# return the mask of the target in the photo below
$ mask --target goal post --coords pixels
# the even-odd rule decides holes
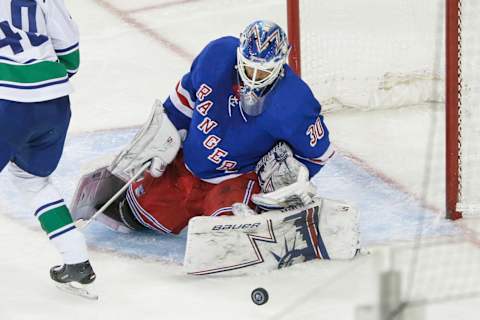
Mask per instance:
[[[445,132],[446,150],[446,212],[447,218],[455,220],[463,216],[456,208],[458,201],[460,183],[459,168],[460,150],[459,146],[460,142],[459,137],[459,125],[461,84],[460,78],[461,72],[461,53],[460,30],[461,26],[460,21],[460,13],[459,0],[446,0],[446,39],[445,44],[446,60],[445,91],[446,97],[445,102],[446,128]]]
[[[297,75],[301,76],[301,55],[300,32],[300,15],[299,0],[287,0],[287,18],[288,36],[289,42],[291,46],[289,57],[289,65],[292,69]]]

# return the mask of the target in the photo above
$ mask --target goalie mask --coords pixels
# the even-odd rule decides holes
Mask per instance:
[[[283,72],[283,67],[286,62],[289,51],[289,46],[285,32],[276,24],[272,22],[261,20],[252,23],[241,33],[239,46],[237,50],[237,67],[240,78],[243,84],[240,94],[242,108],[248,115],[255,116],[263,112],[264,100],[264,94],[279,78]]]

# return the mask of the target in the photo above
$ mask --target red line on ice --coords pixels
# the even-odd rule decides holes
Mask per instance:
[[[389,177],[385,174],[378,170],[370,166],[367,162],[360,158],[345,150],[342,150],[336,146],[334,147],[341,152],[340,153],[347,157],[351,159],[359,165],[368,172],[375,176],[379,178],[387,184],[391,185],[396,189],[402,192],[411,196],[418,201],[423,208],[427,209],[440,214],[445,214],[444,211],[432,205],[427,204],[425,200],[412,193],[409,189],[397,181]],[[462,230],[465,237],[469,242],[478,247],[480,247],[480,241],[475,230],[471,228],[460,222],[456,222],[455,226]]]
[[[129,11],[125,11],[115,6],[106,0],[94,0],[94,1],[112,14],[147,36],[148,36],[168,49],[173,52],[178,56],[189,61],[193,60],[193,55],[178,45],[164,37],[143,23],[131,16]],[[189,0],[183,0],[182,3]]]
[[[167,8],[173,6],[179,5],[182,4],[186,4],[199,1],[200,0],[180,0],[176,1],[173,1],[160,4],[152,5],[139,8],[135,9],[129,10],[129,13],[137,13],[141,12],[154,10]]]

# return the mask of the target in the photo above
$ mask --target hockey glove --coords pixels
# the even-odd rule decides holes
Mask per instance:
[[[316,193],[316,188],[309,180],[309,172],[305,165],[295,159],[291,150],[286,143],[280,142],[260,160],[256,167],[256,171],[262,191],[263,192],[252,196],[252,201],[262,209],[267,210],[271,210],[295,206],[303,206],[312,202],[312,198]]]

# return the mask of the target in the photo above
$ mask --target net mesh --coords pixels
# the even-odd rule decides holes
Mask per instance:
[[[435,59],[437,48],[442,44],[437,41],[443,38],[442,22],[444,18],[444,8],[435,1],[429,0],[425,1],[407,0],[385,1],[379,0],[357,1],[344,0],[334,1],[311,1],[305,0],[300,2],[300,23],[302,50],[302,76],[311,86],[326,110],[336,110],[340,108],[374,109],[415,105],[427,102],[443,101],[443,70],[438,68]]]
[[[461,22],[459,27],[461,38],[460,42],[461,46],[461,53],[460,57],[461,69],[461,77],[460,100],[461,104],[459,121],[460,127],[460,188],[458,210],[462,211],[464,216],[468,216],[472,215],[476,216],[480,215],[480,199],[478,187],[478,181],[480,181],[480,75],[478,69],[480,65],[480,37],[479,33],[480,27],[480,5],[479,1],[465,0],[460,1],[460,12]]]
[[[302,76],[311,87],[327,112],[345,109],[364,110],[388,109],[427,104],[443,110],[445,103],[445,0],[375,0],[353,1],[347,0],[325,1],[305,1],[300,1],[300,19],[302,62]],[[393,268],[402,271],[404,306],[416,302],[439,302],[472,297],[480,294],[480,220],[480,73],[480,0],[461,0],[460,5],[461,83],[459,91],[461,105],[459,118],[460,132],[459,142],[460,150],[460,183],[458,207],[466,217],[475,217],[457,222],[454,231],[434,238],[425,231],[434,226],[420,223],[415,243],[393,250]],[[429,134],[439,136],[445,133],[438,130]]]
[[[397,0],[389,1],[377,0],[355,1],[348,0],[328,1],[314,1],[302,0],[300,4],[300,20],[302,59],[302,76],[322,103],[324,112],[346,109],[373,110],[423,105],[427,104],[443,108],[445,100],[445,0]],[[460,184],[458,209],[466,215],[480,216],[480,194],[477,190],[480,178],[480,74],[477,70],[480,63],[480,19],[480,2],[472,0],[462,0],[461,11],[461,54],[460,58],[462,83],[460,91],[461,110],[459,119],[460,129]]]

